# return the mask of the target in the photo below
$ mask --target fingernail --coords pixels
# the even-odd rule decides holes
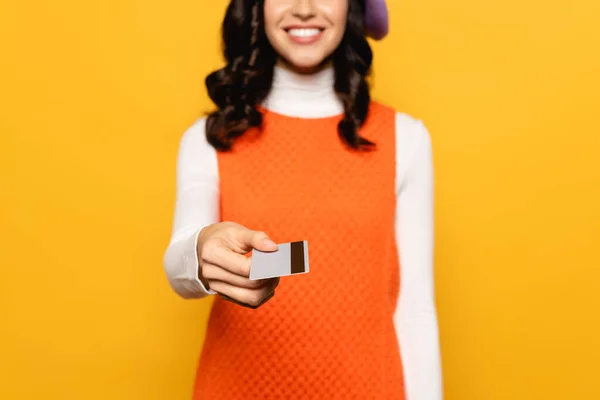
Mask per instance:
[[[269,239],[265,239],[263,242],[264,245],[267,246],[272,247],[277,246],[276,243]]]

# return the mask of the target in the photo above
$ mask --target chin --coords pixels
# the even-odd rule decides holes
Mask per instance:
[[[286,57],[286,61],[289,66],[293,69],[299,72],[309,73],[314,71],[318,69],[322,66],[325,61],[325,57],[315,56],[314,54],[310,56],[305,56],[303,57],[297,54],[290,57]]]

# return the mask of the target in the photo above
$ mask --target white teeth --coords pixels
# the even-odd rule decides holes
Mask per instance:
[[[321,31],[318,29],[310,28],[308,29],[290,29],[288,32],[289,35],[296,37],[309,37],[318,35]]]

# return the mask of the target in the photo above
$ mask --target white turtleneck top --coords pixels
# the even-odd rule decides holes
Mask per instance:
[[[396,191],[397,195],[396,236],[399,252],[401,285],[394,321],[401,351],[407,400],[442,400],[442,385],[437,318],[434,297],[433,262],[433,170],[430,135],[422,122],[402,113],[396,113]],[[216,293],[206,289],[198,279],[198,262],[196,247],[198,233],[205,226],[219,222],[219,177],[216,151],[206,141],[204,119],[200,119],[187,130],[181,139],[177,163],[177,192],[172,237],[164,256],[164,265],[169,282],[176,293],[185,298],[202,298]],[[333,89],[334,71],[330,68],[311,75],[301,75],[276,67],[271,91],[263,104],[269,110],[284,115],[303,118],[321,118],[343,114],[343,107]]]

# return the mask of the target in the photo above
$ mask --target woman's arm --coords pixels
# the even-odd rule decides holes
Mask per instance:
[[[396,232],[400,261],[401,287],[394,320],[402,356],[407,400],[441,400],[443,396],[437,318],[434,294],[433,263],[433,172],[431,142],[427,129],[421,122],[399,113],[396,118],[397,142],[397,203]]]
[[[185,299],[201,298],[216,292],[206,289],[198,277],[198,266],[197,241],[200,230],[208,225],[219,222],[219,213],[218,170],[216,150],[207,143],[205,136],[205,119],[200,119],[185,132],[180,142],[177,162],[176,183],[176,199],[173,226],[171,239],[164,255],[163,263],[168,280],[174,291]]]

